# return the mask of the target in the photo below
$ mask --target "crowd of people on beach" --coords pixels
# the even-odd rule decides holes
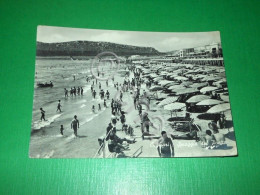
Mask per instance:
[[[91,110],[94,114],[102,110],[102,106],[105,109],[111,109],[111,119],[105,131],[105,136],[98,139],[100,146],[104,147],[103,143],[108,142],[108,148],[110,152],[121,153],[129,148],[129,144],[136,143],[134,129],[132,122],[127,120],[127,111],[123,109],[125,102],[124,97],[126,93],[130,94],[133,100],[134,109],[138,113],[142,138],[144,140],[146,136],[150,136],[150,127],[154,127],[154,125],[150,119],[148,112],[144,111],[143,106],[150,107],[151,95],[145,91],[153,85],[153,81],[148,78],[146,81],[143,79],[142,70],[132,65],[130,65],[125,68],[126,72],[122,83],[115,81],[114,77],[111,78],[112,85],[115,89],[116,93],[111,96],[111,91],[104,89],[109,86],[109,80],[105,80],[105,86],[102,87],[102,83],[95,77],[86,77],[86,81],[87,83],[91,82],[90,88],[92,97],[95,103],[91,106]],[[168,137],[167,132],[162,130],[161,133],[161,137],[158,141],[158,155],[161,157],[174,157],[174,148],[172,140],[179,139],[201,141],[201,136],[198,136],[199,130],[195,128],[191,128],[190,132],[186,132],[181,135],[172,135]],[[223,129],[225,126],[225,116],[221,115],[217,126],[216,121],[210,122],[208,126],[210,130],[206,130],[206,134],[202,139],[208,146],[212,147],[214,140],[219,139],[214,136],[218,131],[218,126]],[[83,96],[84,92],[83,87],[71,87],[70,89],[64,88],[64,94],[65,98],[76,96]],[[76,114],[71,123],[71,129],[73,129],[75,137],[78,137],[79,121]],[[117,131],[121,131],[125,133],[125,135],[130,137],[130,139],[122,138],[117,135]],[[58,100],[58,103],[56,112],[62,112],[61,100]],[[40,120],[45,120],[45,110],[40,108],[41,115]],[[212,99],[220,99],[219,94],[212,93],[211,95]],[[187,112],[192,111],[193,107],[189,105],[186,107],[187,111],[186,117],[189,117]],[[60,125],[60,134],[63,135],[64,130],[64,126]],[[105,76],[103,72],[101,76]],[[120,121],[121,125],[117,123]],[[75,76],[73,76],[73,77],[75,81]],[[220,139],[224,139],[224,137]],[[127,144],[123,143],[127,142]]]

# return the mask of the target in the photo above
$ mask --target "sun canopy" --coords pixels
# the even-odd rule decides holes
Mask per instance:
[[[186,101],[188,103],[195,103],[205,100],[210,99],[210,97],[205,95],[196,95],[194,96],[193,96]]]
[[[173,82],[174,81],[165,80],[161,80],[161,82],[160,80],[158,84],[163,86]]]
[[[159,106],[163,106],[174,102],[177,101],[178,97],[176,96],[174,97],[169,97],[161,101],[158,105]]]
[[[178,77],[175,77],[172,79],[184,81],[188,80],[188,78],[180,76],[176,76]]]
[[[159,77],[159,76],[153,79],[155,81],[159,81],[163,80],[163,77]]]
[[[223,101],[228,102],[229,102],[229,96],[221,94],[220,93],[220,97]]]
[[[188,94],[198,92],[200,91],[196,88],[187,88],[185,89],[181,89],[175,90],[176,94],[177,95]]]
[[[203,93],[216,90],[219,88],[216,87],[205,87],[201,89],[200,92]]]
[[[205,82],[203,83],[195,83],[191,85],[190,86],[190,87],[195,88],[204,87],[208,85],[209,84]]]
[[[165,89],[163,87],[159,86],[155,85],[157,86],[152,86],[152,87],[148,89],[151,91],[155,91]]]
[[[221,104],[214,106],[207,111],[207,113],[218,113],[226,111],[230,109],[230,104],[228,103],[223,103],[225,104]]]
[[[203,100],[196,104],[197,105],[205,106],[212,105],[216,105],[224,102],[222,102],[222,101],[214,99],[206,99],[204,100]]]
[[[170,110],[171,111],[181,109],[185,107],[186,106],[185,103],[175,102],[164,106],[165,111],[166,110]]]

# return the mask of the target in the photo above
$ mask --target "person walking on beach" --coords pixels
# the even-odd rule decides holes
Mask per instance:
[[[61,125],[60,130],[61,135],[63,135],[64,128],[63,125]]]
[[[77,131],[79,127],[79,122],[76,115],[75,114],[74,118],[71,123],[71,130],[72,128],[74,130],[74,134],[77,138]]]
[[[101,89],[101,83],[99,81],[99,89]]]
[[[108,80],[106,80],[106,85],[108,88]]]
[[[95,113],[95,106],[93,104],[92,108],[92,112]]]
[[[157,148],[159,156],[163,158],[167,158],[174,157],[174,148],[171,138],[167,137],[167,133],[164,131],[161,132],[162,137],[158,140],[158,146]]]
[[[40,117],[41,121],[43,120],[46,121],[45,116],[45,111],[41,108],[40,107],[41,115],[41,119]]]
[[[99,102],[98,106],[98,110],[101,111],[101,106]]]
[[[58,111],[62,112],[61,111],[61,104],[59,99],[58,102],[56,113]]]

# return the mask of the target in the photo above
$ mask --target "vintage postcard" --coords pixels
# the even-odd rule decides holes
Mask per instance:
[[[182,157],[208,157],[237,156],[237,150],[232,118],[220,36],[220,32],[187,32],[181,33],[102,30],[69,28],[45,26],[38,26],[37,33],[37,43],[33,111],[29,154],[30,158],[140,158],[155,157],[159,158]]]

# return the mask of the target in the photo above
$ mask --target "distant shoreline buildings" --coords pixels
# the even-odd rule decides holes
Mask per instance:
[[[190,48],[187,48],[179,50],[173,51],[172,54],[165,56],[168,58],[176,59],[179,58],[185,59],[186,58],[206,58],[213,57],[211,58],[223,57],[221,43],[212,43],[207,45]]]

